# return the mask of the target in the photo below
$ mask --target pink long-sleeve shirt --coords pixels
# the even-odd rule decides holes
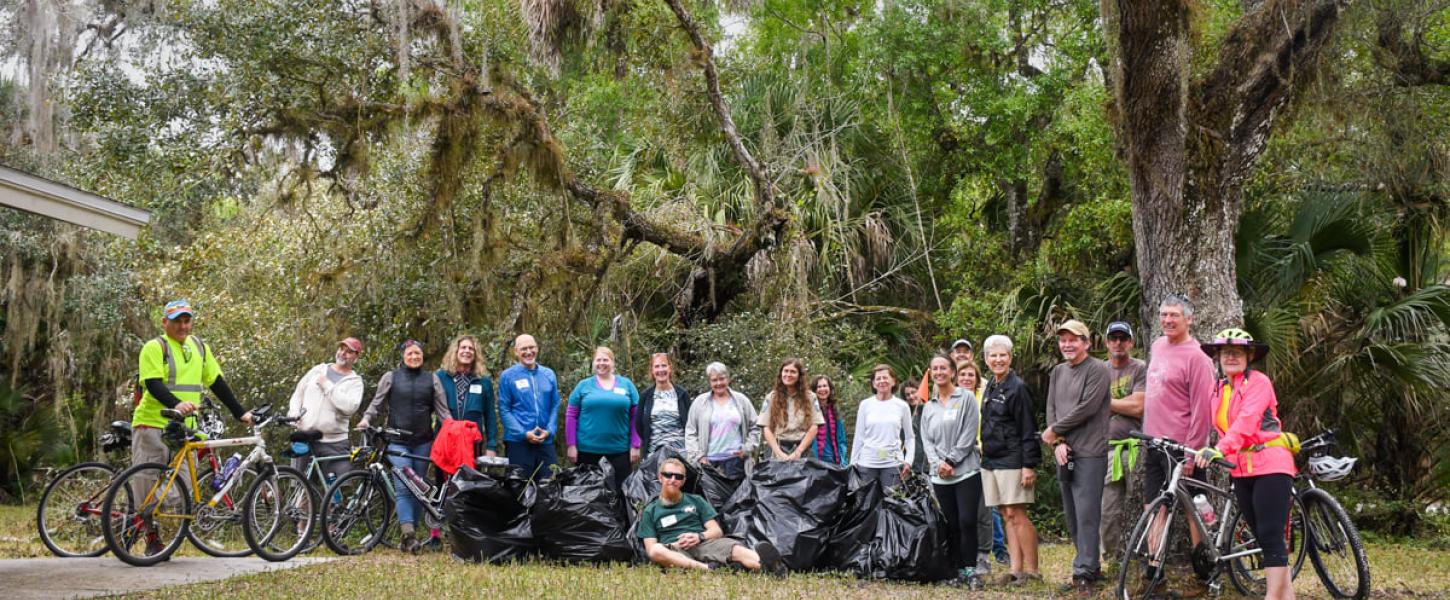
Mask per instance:
[[[1215,415],[1214,424],[1221,437],[1216,447],[1230,461],[1237,464],[1231,472],[1232,477],[1247,477],[1274,474],[1296,475],[1296,469],[1291,451],[1284,447],[1268,447],[1255,452],[1249,448],[1272,441],[1282,433],[1282,425],[1277,413],[1277,399],[1270,379],[1260,371],[1250,371],[1247,376],[1241,375],[1234,378],[1226,412],[1222,404],[1224,382],[1216,388]]]
[[[1175,344],[1169,342],[1166,336],[1161,336],[1152,343],[1148,369],[1143,421],[1143,433],[1153,436],[1170,438],[1191,448],[1201,448],[1207,445],[1215,406],[1216,372],[1211,360],[1201,349],[1200,344],[1190,337],[1183,342]]]

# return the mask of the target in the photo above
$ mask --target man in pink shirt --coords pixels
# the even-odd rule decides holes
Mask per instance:
[[[1160,304],[1159,315],[1163,336],[1154,341],[1151,347],[1144,404],[1143,433],[1152,436],[1169,438],[1191,448],[1206,447],[1211,426],[1216,376],[1215,366],[1190,333],[1195,318],[1191,301],[1179,294],[1170,294]],[[1161,452],[1150,452],[1145,456],[1144,477],[1145,500],[1150,503],[1167,485],[1171,464]],[[1161,536],[1166,514],[1160,513],[1150,530],[1150,542],[1156,545]],[[1184,475],[1192,475],[1194,462],[1188,461],[1182,467]],[[1196,529],[1189,527],[1193,545],[1200,542]]]

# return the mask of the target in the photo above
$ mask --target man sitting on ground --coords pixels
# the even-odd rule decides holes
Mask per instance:
[[[716,519],[716,512],[702,496],[681,492],[687,477],[685,463],[675,458],[668,458],[661,462],[658,473],[661,490],[659,496],[645,507],[640,516],[638,531],[650,560],[663,566],[707,570],[721,567],[732,561],[750,570],[765,568],[770,571],[780,571],[780,556],[769,543],[760,543],[752,550],[736,539],[725,537]]]

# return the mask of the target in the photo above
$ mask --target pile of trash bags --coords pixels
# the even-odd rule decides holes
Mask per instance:
[[[924,477],[914,477],[895,489],[885,489],[876,481],[864,481],[852,470],[813,459],[758,464],[748,477],[732,478],[707,465],[687,465],[686,492],[701,494],[718,512],[722,530],[753,545],[769,541],[792,571],[841,571],[865,578],[932,582],[952,578],[945,522]],[[519,471],[481,473],[465,466],[453,480],[451,497],[446,507],[453,554],[467,560],[500,563],[536,556],[572,562],[646,562],[643,545],[636,535],[639,513],[660,491],[656,470],[663,459],[684,457],[669,449],[651,455],[616,489],[608,462],[557,471],[549,481],[533,484]]]

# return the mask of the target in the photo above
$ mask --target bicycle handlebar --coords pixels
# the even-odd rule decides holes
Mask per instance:
[[[1150,436],[1135,430],[1128,433],[1129,437],[1145,442],[1149,446],[1157,448],[1167,452],[1175,452],[1197,455],[1199,451],[1181,444],[1169,438]],[[1211,461],[1213,465],[1232,470],[1236,468],[1236,464],[1221,458],[1216,458]]]

